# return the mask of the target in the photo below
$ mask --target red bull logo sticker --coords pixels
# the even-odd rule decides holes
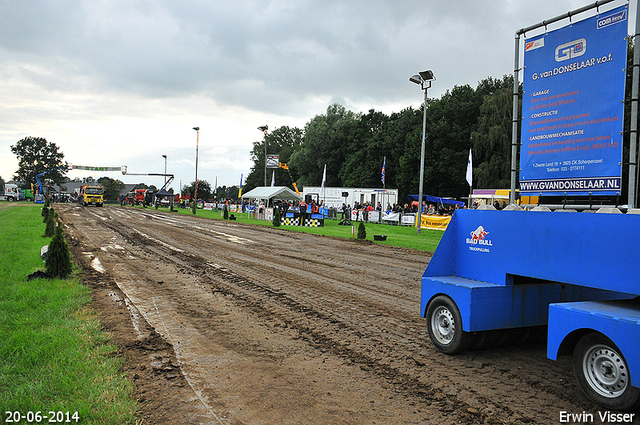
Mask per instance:
[[[492,243],[491,239],[488,239],[487,236],[489,232],[485,230],[483,226],[478,226],[478,228],[470,233],[470,237],[466,238],[466,242],[469,246],[469,250],[484,252],[489,252],[489,247],[491,247]]]

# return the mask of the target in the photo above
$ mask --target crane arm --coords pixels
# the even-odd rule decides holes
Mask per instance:
[[[57,170],[63,170],[67,171],[69,168],[69,164],[65,162],[65,164],[61,166],[52,169],[38,174],[35,177],[37,182],[39,186],[39,193],[42,194],[43,192],[43,187],[40,178],[47,174],[48,174]]]
[[[292,185],[296,193],[300,196],[302,196],[299,191],[295,182],[294,182],[288,166],[286,163],[283,163],[279,162],[279,168],[281,168],[287,170],[289,175],[292,182]]]

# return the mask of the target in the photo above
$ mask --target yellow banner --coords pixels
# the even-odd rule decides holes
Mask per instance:
[[[437,230],[445,231],[451,219],[451,216],[441,216],[421,214],[421,228]],[[417,220],[416,222],[416,228],[417,226]]]

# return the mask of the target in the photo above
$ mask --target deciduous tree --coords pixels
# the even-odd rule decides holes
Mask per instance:
[[[54,170],[63,166],[64,155],[55,143],[49,143],[46,139],[39,137],[25,137],[17,142],[16,144],[11,146],[11,151],[18,157],[18,169],[14,175],[14,179],[25,183],[24,188],[30,187],[31,184],[37,184],[36,175],[45,172],[52,171],[44,177],[59,185],[65,181],[65,170]]]

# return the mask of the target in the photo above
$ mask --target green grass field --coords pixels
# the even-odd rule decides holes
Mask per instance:
[[[366,223],[367,240],[374,240],[373,235],[387,235],[387,241],[374,243],[432,252],[436,249],[444,231],[421,229],[421,234],[417,234],[416,227]],[[314,228],[297,226],[281,226],[277,228],[282,231],[293,231],[324,235],[334,237],[349,239],[353,238],[353,231],[351,226],[338,226],[339,220],[325,220],[325,227]],[[237,218],[235,222],[264,226],[273,227],[272,223],[250,217],[247,213],[233,213]],[[222,211],[209,211],[198,209],[196,215],[200,217],[219,220],[223,220]],[[179,209],[178,214],[192,214],[190,209]],[[351,222],[355,227],[357,233],[357,222]],[[159,207],[158,210],[168,211],[168,209]]]
[[[49,243],[50,238],[42,238],[45,226],[41,216],[41,205],[2,202],[0,206],[0,324],[0,412],[5,423],[19,418],[18,414],[9,412],[20,412],[21,423],[47,423],[54,411],[55,419],[70,419],[71,423],[95,424],[124,424],[135,423],[136,402],[132,398],[132,385],[121,372],[122,361],[116,354],[116,347],[109,343],[109,336],[101,331],[99,323],[89,307],[90,290],[81,285],[77,270],[69,280],[38,279],[28,282],[26,277],[38,269],[44,269],[44,264],[40,258],[40,248]]]

